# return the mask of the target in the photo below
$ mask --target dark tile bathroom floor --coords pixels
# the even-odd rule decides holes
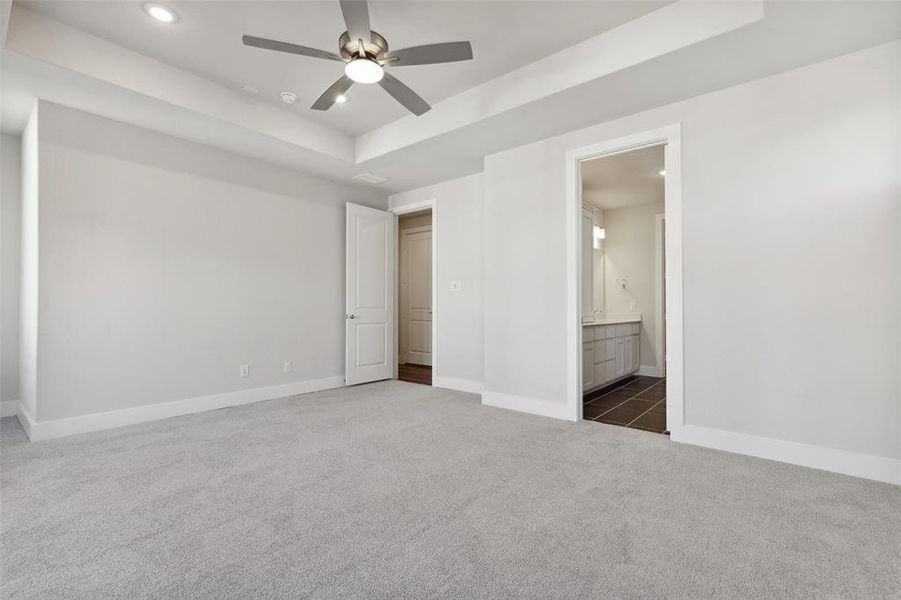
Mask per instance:
[[[628,378],[587,394],[583,398],[583,418],[608,424],[640,429],[656,433],[664,433],[666,429],[666,378],[638,376]]]

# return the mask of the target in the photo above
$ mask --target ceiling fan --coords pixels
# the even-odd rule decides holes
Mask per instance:
[[[355,83],[368,84],[377,83],[402,105],[417,116],[430,110],[430,105],[412,90],[386,71],[385,67],[435,64],[471,60],[473,56],[470,41],[452,42],[425,45],[390,51],[386,39],[381,35],[370,29],[369,9],[366,0],[339,0],[347,30],[340,36],[338,53],[334,53],[280,41],[244,35],[243,43],[248,46],[318,58],[343,62],[345,74],[328,88],[310,108],[323,111],[328,110]]]

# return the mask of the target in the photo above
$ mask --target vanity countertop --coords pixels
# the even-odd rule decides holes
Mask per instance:
[[[582,323],[583,327],[630,323],[640,323],[642,319],[640,315],[624,315],[619,317],[613,316],[606,317],[595,321]]]

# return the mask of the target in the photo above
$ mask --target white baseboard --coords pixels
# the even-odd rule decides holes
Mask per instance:
[[[488,406],[507,409],[532,414],[566,420],[574,420],[568,413],[566,402],[553,402],[539,398],[514,395],[488,391],[482,391],[482,404]]]
[[[663,377],[663,370],[659,367],[642,365],[637,372],[637,375],[641,376],[656,377]]]
[[[757,436],[693,425],[684,425],[677,431],[671,432],[671,437],[674,441],[777,461],[874,480],[901,485],[901,460],[834,449],[807,444]]]
[[[33,417],[23,403],[20,401],[18,406],[16,415],[17,419],[23,428],[30,441],[32,438],[32,424],[35,422]]]
[[[43,421],[38,421],[19,404],[19,419],[28,436],[31,441],[39,441],[129,425],[183,415],[269,400],[344,386],[344,375],[333,377],[302,381],[200,397],[65,418]]]
[[[459,378],[442,376],[434,376],[432,383],[433,387],[438,387],[475,394],[482,394],[484,387],[482,382]]]
[[[14,416],[18,413],[19,400],[8,400],[0,402],[0,417],[7,417]]]

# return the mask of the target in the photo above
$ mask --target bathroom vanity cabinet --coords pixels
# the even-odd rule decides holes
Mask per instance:
[[[641,325],[639,319],[617,322],[583,323],[583,393],[616,381],[637,372],[640,366],[639,338]]]

